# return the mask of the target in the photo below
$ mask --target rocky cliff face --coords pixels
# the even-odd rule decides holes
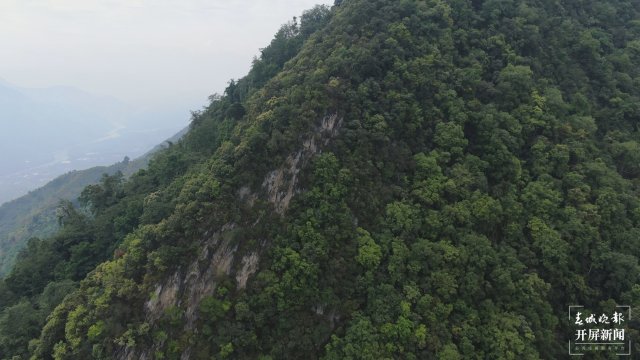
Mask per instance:
[[[239,244],[233,242],[229,233],[237,229],[238,224],[228,223],[214,231],[209,230],[203,234],[204,241],[199,245],[198,256],[186,267],[179,269],[154,286],[152,296],[144,305],[145,322],[153,328],[159,319],[171,308],[176,307],[184,310],[184,326],[182,331],[186,333],[195,331],[199,307],[203,298],[214,294],[219,279],[224,276],[235,278],[238,291],[244,290],[250,278],[258,269],[262,251],[269,245],[266,238],[258,239],[259,247],[243,253],[238,252]],[[269,172],[262,183],[262,188],[253,193],[248,187],[242,187],[238,192],[238,201],[245,202],[250,208],[257,201],[267,201],[275,212],[281,216],[285,213],[293,197],[301,190],[298,185],[298,175],[314,156],[322,151],[339,132],[343,122],[337,113],[324,117],[311,133],[303,140],[301,148],[287,157],[284,163],[279,168]],[[154,354],[165,345],[163,341],[141,349],[134,347],[125,347],[115,351],[117,358],[123,360],[154,359]],[[182,360],[191,359],[191,349],[187,347],[181,355]],[[324,309],[320,306],[314,310],[320,315],[324,315]],[[258,226],[263,218],[256,218],[251,226]]]
[[[300,150],[288,156],[283,166],[269,173],[262,184],[264,189],[266,189],[268,201],[272,203],[277,213],[283,214],[289,206],[291,200],[297,191],[298,174],[303,167],[308,164],[312,157],[322,150],[330,141],[333,137],[337,136],[342,123],[342,119],[338,117],[337,113],[324,118],[311,136],[305,139]]]

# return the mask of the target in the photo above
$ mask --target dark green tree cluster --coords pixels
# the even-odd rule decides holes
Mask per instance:
[[[565,359],[572,327],[566,313],[568,305],[579,304],[595,309],[623,304],[640,308],[640,202],[639,197],[640,3],[628,0],[589,1],[345,0],[330,9],[317,7],[282,28],[243,80],[231,81],[223,96],[213,96],[210,106],[194,114],[191,130],[184,140],[158,155],[148,168],[125,183],[111,176],[82,194],[89,213],[63,206],[63,231],[51,240],[33,241],[0,289],[0,300],[9,302],[0,316],[0,353],[39,359],[105,359],[143,353],[157,359],[178,359],[185,354],[195,359]],[[204,259],[200,248],[211,238],[234,249],[236,257],[258,255],[260,265],[243,288],[235,274],[217,271],[213,288],[192,305],[185,293],[153,319],[144,313],[157,299],[157,288]],[[274,171],[292,166],[296,196],[282,214],[275,212],[265,185]],[[322,132],[321,121],[333,117],[339,120],[333,136]],[[629,322],[626,331],[639,354],[637,323]],[[599,352],[593,359],[616,358],[612,353]],[[56,306],[68,289],[77,289]],[[17,318],[20,327],[6,327]],[[53,263],[54,272],[42,270]]]

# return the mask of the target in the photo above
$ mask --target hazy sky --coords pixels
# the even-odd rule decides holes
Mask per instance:
[[[168,102],[205,105],[207,96],[215,92],[222,92],[228,80],[245,75],[259,48],[266,46],[281,24],[319,3],[331,5],[333,0],[35,0],[0,0],[0,77],[19,86],[42,87],[57,85],[73,86],[95,93],[114,96],[126,101],[149,105]]]

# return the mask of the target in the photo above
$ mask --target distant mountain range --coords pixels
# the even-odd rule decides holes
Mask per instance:
[[[111,164],[121,160],[126,156],[136,158],[186,125],[188,114],[183,106],[172,108],[145,109],[132,106],[112,97],[91,94],[71,87],[54,87],[39,89],[22,88],[0,80],[0,151],[3,155],[0,159],[0,204],[15,198],[45,184],[56,176],[70,171]]]

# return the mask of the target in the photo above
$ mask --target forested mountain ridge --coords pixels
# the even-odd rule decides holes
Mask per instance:
[[[121,173],[125,179],[146,166],[155,153],[178,141],[188,129],[184,129],[136,159],[130,161],[128,157],[122,161],[108,166],[98,166],[83,170],[73,171],[60,176],[49,182],[44,186],[30,192],[26,195],[12,201],[0,205],[0,278],[4,277],[11,269],[18,253],[26,244],[28,240],[34,237],[45,238],[55,234],[59,227],[57,216],[57,210],[61,201],[70,201],[77,204],[77,199],[87,186],[98,184],[105,174],[111,176]]]
[[[147,160],[129,162],[122,162],[108,167],[104,166],[71,172],[58,177],[42,187],[33,191],[28,194],[0,206],[0,277],[4,277],[11,269],[18,251],[26,244],[27,240],[33,237],[48,237],[54,234],[57,228],[56,210],[61,200],[75,201],[85,187],[89,185],[99,183],[103,174],[113,175],[119,171],[124,174],[129,175],[145,166]]]
[[[0,317],[0,351],[3,356],[39,359],[195,359],[224,358],[247,359],[551,359],[566,358],[570,327],[566,308],[577,303],[594,309],[615,304],[640,306],[640,226],[638,121],[640,114],[640,4],[632,1],[587,1],[345,0],[330,10],[318,7],[282,28],[244,78],[234,82],[202,112],[194,114],[190,133],[126,182],[109,179],[83,192],[82,201],[93,213],[88,217],[67,206],[61,232],[51,239],[32,243],[0,287],[0,301],[8,305]],[[638,354],[637,324],[630,323],[627,334]],[[609,352],[598,352],[592,358],[617,358]]]

